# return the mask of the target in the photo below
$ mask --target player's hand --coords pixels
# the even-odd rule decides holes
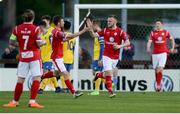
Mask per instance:
[[[93,27],[93,25],[90,19],[88,18],[87,17],[86,23],[88,27],[92,29]]]
[[[116,51],[117,50],[121,48],[121,45],[115,44],[114,43],[113,47]]]
[[[103,64],[102,60],[99,60],[98,62],[98,66],[103,66]]]

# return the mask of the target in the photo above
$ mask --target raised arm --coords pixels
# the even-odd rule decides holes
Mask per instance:
[[[65,34],[64,35],[63,41],[67,41],[81,35],[82,34],[89,30],[89,28],[85,26],[84,29],[76,33],[72,34],[67,34],[69,33]]]

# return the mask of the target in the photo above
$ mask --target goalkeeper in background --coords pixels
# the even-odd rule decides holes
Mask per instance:
[[[63,56],[64,64],[68,72],[70,73],[70,71],[73,67],[74,57],[74,50],[75,40],[73,37],[73,39],[66,41],[63,43],[63,51],[64,55]],[[71,24],[69,21],[64,21],[64,32],[68,34],[72,34],[72,32],[70,32]],[[61,86],[64,92],[69,92],[69,90],[66,85],[64,80],[64,76],[61,76],[61,82],[62,86]]]
[[[42,80],[40,84],[40,88],[38,92],[40,94],[42,94],[44,89],[45,89],[46,85],[52,85],[53,88],[55,88],[55,93],[57,93],[61,92],[61,89],[58,84],[56,77],[55,78],[54,73],[52,69],[53,63],[52,65],[52,60],[50,58],[52,51],[52,44],[51,46],[52,40],[52,31],[54,28],[50,26],[51,18],[49,15],[44,15],[46,16],[42,16],[41,20],[39,27],[40,25],[41,31],[41,38],[46,41],[46,45],[45,45],[40,48],[41,52],[41,56],[43,64],[43,73]]]
[[[93,70],[93,75],[94,75],[98,72],[102,72],[103,67],[102,66],[102,56],[104,48],[104,38],[102,37],[95,37],[94,40],[94,48],[93,53],[94,51],[93,55],[94,54],[92,66]],[[92,95],[99,95],[99,90],[101,82],[102,81],[104,80],[100,78],[98,78],[95,82],[95,90],[89,94]],[[99,25],[101,24],[96,21],[93,21],[93,30],[96,32],[101,31],[101,29]]]

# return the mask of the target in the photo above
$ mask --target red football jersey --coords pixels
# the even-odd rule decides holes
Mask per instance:
[[[156,54],[167,52],[168,52],[167,43],[167,39],[171,38],[170,37],[170,33],[166,30],[155,30],[151,32],[150,36],[150,40],[152,40],[154,44],[154,46],[153,53]]]
[[[52,32],[52,38],[53,36],[52,41],[52,50],[51,59],[53,59],[62,58],[63,56],[63,42],[64,32],[61,31],[61,29],[56,27],[56,29],[55,27],[53,31]]]
[[[39,27],[36,26],[32,24],[28,23],[24,23],[19,25],[14,28],[13,33],[17,38],[17,40],[19,45],[20,55],[20,61],[25,62],[30,62],[36,60],[40,60],[41,56],[40,55],[40,51],[38,46],[36,42],[36,40],[39,40],[40,39],[39,34]]]
[[[105,45],[103,55],[106,56],[110,57],[112,59],[119,59],[119,49],[117,50],[116,51],[113,47],[114,44],[116,44],[120,45],[122,42],[122,40],[126,41],[128,38],[126,37],[126,33],[120,28],[118,27],[115,29],[104,28],[102,31],[98,32],[98,34],[101,38],[103,35],[104,39],[104,47]]]

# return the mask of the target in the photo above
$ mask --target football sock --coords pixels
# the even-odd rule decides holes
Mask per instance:
[[[160,86],[161,84],[162,76],[162,72],[158,72],[157,74],[156,72],[156,78],[157,86]]]
[[[65,83],[68,88],[71,92],[73,95],[75,92],[74,88],[69,79],[68,79],[64,81],[66,82]]]
[[[40,89],[44,90],[49,81],[49,80],[50,79],[46,78],[42,80],[40,84]]]
[[[111,76],[106,76],[106,83],[105,83],[107,88],[110,94],[111,92],[112,94],[112,83]]]
[[[52,77],[51,80],[55,88],[58,87],[59,87],[56,77]]]
[[[21,95],[23,91],[23,83],[17,83],[15,89],[14,95],[14,99],[15,101],[19,101]]]
[[[103,79],[99,78],[95,81],[95,90],[98,91],[99,91],[99,89],[101,82],[101,80]]]
[[[31,87],[31,91],[30,100],[35,100],[36,97],[38,93],[39,85],[40,87],[40,82],[38,80],[34,80]]]

